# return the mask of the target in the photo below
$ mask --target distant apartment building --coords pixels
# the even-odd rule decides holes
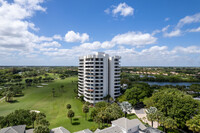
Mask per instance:
[[[83,56],[79,58],[78,79],[78,94],[79,96],[83,95],[84,96],[84,100],[91,103],[96,103],[100,101],[103,101],[103,98],[109,95],[114,99],[120,95],[120,56],[117,56],[109,57],[109,55],[104,53],[105,52],[99,52],[93,55],[89,55]]]

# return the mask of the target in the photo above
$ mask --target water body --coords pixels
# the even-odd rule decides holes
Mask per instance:
[[[155,85],[163,86],[167,85],[171,85],[176,86],[176,85],[183,86],[189,86],[193,84],[200,84],[200,82],[157,82],[143,81],[138,81],[141,82],[148,83],[150,86]]]

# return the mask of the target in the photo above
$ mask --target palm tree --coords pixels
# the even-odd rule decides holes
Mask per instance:
[[[84,114],[85,112],[85,118],[87,121],[87,114],[89,111],[89,106],[87,105],[83,105],[82,110]]]
[[[149,107],[151,108],[147,109],[146,114],[147,112],[147,118],[150,122],[151,120],[152,128],[153,126],[153,121],[157,120],[156,119],[156,115],[157,109],[156,107]]]
[[[96,109],[95,109],[91,111],[90,116],[93,120],[96,116],[97,114],[98,113]]]
[[[125,115],[125,119],[126,117],[127,113],[131,113],[132,108],[131,104],[127,101],[125,101],[121,103],[120,102],[120,106]]]
[[[9,90],[6,92],[5,93],[5,100],[6,102],[10,102],[11,101],[13,96],[14,96],[14,92]]]
[[[52,92],[54,98],[55,96],[55,88],[52,88]]]
[[[97,115],[94,119],[95,122],[98,123],[98,128],[100,128],[100,124],[102,121],[103,120],[99,117]]]
[[[71,110],[69,110],[67,115],[68,117],[69,119],[70,117],[71,123],[72,125],[72,118],[74,117],[75,113]]]
[[[71,110],[71,104],[67,104],[66,108],[69,110],[70,108]]]
[[[64,85],[61,85],[60,87],[62,91],[63,92],[64,92],[63,87],[64,89]]]
[[[104,123],[106,118],[105,111],[100,111],[102,112],[99,112],[97,118],[98,116],[101,120],[102,124],[103,127],[104,125]]]
[[[36,119],[37,113],[35,112],[31,112],[31,116],[32,122],[33,125],[32,125],[34,129],[34,123]]]
[[[155,118],[158,123],[159,125],[161,120],[164,116],[162,112],[157,110],[155,114]]]
[[[3,128],[5,124],[4,125],[5,121],[3,116],[0,116],[0,128]]]

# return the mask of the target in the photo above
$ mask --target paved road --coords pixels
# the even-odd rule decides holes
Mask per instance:
[[[141,109],[137,110],[139,109],[134,109],[136,114],[145,114],[144,109]]]

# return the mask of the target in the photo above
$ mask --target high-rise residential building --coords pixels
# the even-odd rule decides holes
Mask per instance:
[[[109,57],[109,55],[104,53],[105,52],[99,52],[93,55],[89,55],[83,56],[79,58],[78,79],[78,95],[80,96],[84,96],[84,100],[91,103],[96,103],[100,101],[103,101],[104,97],[105,97],[109,95],[114,99],[120,95],[120,56],[117,56]]]

